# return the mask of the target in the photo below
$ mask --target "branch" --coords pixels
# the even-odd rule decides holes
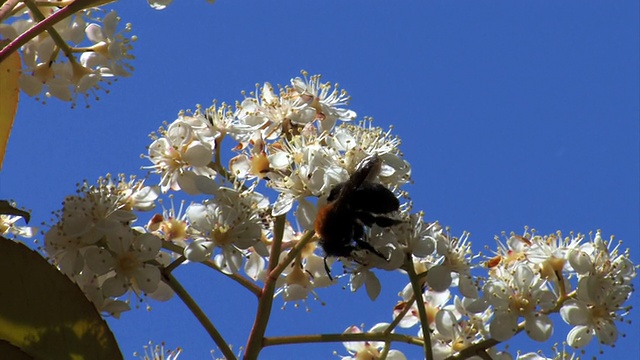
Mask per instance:
[[[235,360],[236,358],[227,343],[206,315],[190,295],[172,274],[163,270],[163,281],[173,289],[174,291],[187,306],[214,341],[227,360]]]
[[[496,346],[502,342],[497,340],[490,338],[470,346],[464,349],[457,354],[449,356],[444,360],[461,360],[470,358],[474,356],[482,356],[479,354],[485,353],[486,350]],[[523,331],[524,329],[524,321],[518,325],[518,328],[514,336]]]
[[[42,21],[39,22],[12,41],[5,47],[0,50],[0,62],[4,61],[9,55],[16,51],[22,46],[46,30],[53,27],[54,25],[78,12],[87,8],[101,5],[114,1],[112,0],[75,0],[75,1],[56,12]]]
[[[21,0],[9,0],[5,1],[2,1],[2,5],[0,7],[0,22],[4,21],[18,4]]]
[[[290,250],[284,260],[280,263],[270,272],[269,276],[273,277],[276,279],[297,256],[304,247],[310,242],[313,237],[315,233],[314,231],[307,231],[301,238],[299,242]]]
[[[416,274],[412,259],[411,254],[407,254],[405,261],[405,266],[409,276],[415,298],[420,299],[417,304],[424,340],[424,344],[425,356],[427,360],[433,360],[432,346],[430,338],[430,328],[422,294],[422,290],[419,277]]]
[[[265,337],[263,341],[263,347],[278,345],[309,343],[317,343],[340,342],[350,341],[355,342],[359,341],[366,342],[378,341],[387,342],[400,342],[419,346],[423,346],[423,340],[417,337],[403,334],[366,333],[346,334],[343,333],[339,334],[325,334],[303,335],[290,336],[272,337]]]
[[[182,255],[168,265],[166,266],[164,270],[169,273],[170,273],[180,265],[186,261],[187,260],[185,256],[183,255]]]
[[[411,308],[413,304],[416,300],[416,297],[415,292],[405,304],[404,308],[394,319],[390,324],[384,332],[388,334],[391,333]]]
[[[246,346],[245,359],[249,360],[258,358],[259,353],[263,346],[264,336],[272,308],[274,294],[278,277],[278,274],[274,275],[273,271],[278,263],[280,254],[280,250],[284,233],[286,219],[286,215],[281,215],[276,218],[274,225],[274,239],[271,248],[267,277],[261,293],[255,320]]]

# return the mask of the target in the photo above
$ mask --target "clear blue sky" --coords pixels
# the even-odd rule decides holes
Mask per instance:
[[[134,75],[110,86],[111,93],[91,102],[91,108],[70,110],[68,104],[52,100],[45,106],[25,97],[21,102],[0,179],[0,198],[10,198],[33,210],[34,222],[49,221],[65,196],[74,193],[76,183],[88,178],[90,182],[107,173],[143,174],[139,167],[149,164],[139,156],[150,142],[146,135],[166,121],[172,121],[179,110],[209,103],[214,98],[231,103],[241,98],[240,90],[252,90],[256,82],[286,83],[303,69],[339,84],[353,95],[351,106],[359,115],[373,116],[378,127],[392,126],[403,141],[402,150],[413,168],[414,185],[407,188],[417,209],[425,209],[426,218],[450,226],[455,235],[468,230],[478,252],[503,230],[520,232],[526,224],[542,233],[601,230],[607,236],[613,233],[630,249],[633,262],[640,263],[640,106],[639,5],[637,1],[509,1],[319,2],[279,1],[275,2],[221,1],[211,6],[202,1],[178,1],[163,12],[151,11],[143,0],[122,2],[115,6],[124,22],[132,22],[136,36]],[[391,321],[391,310],[404,283],[401,277],[381,274],[384,295],[373,304],[362,291],[354,294],[334,288],[319,291],[327,306],[310,300],[311,313],[291,307],[280,311],[278,299],[267,335],[301,333],[342,332],[347,326]],[[152,303],[152,313],[141,310],[124,313],[120,321],[109,321],[127,359],[149,340],[186,348],[179,360],[206,359],[214,345],[177,298],[169,303]],[[176,273],[236,348],[243,345],[253,319],[255,300],[222,278],[194,264]],[[262,354],[264,358],[333,358],[332,351],[347,355],[341,343],[298,347],[267,348]],[[623,358],[640,353],[638,308],[631,314],[632,325],[620,324],[620,332],[628,335],[614,349],[606,348],[602,358]],[[526,349],[541,349],[550,354],[550,344],[534,344]],[[598,346],[589,346],[589,355],[596,355]],[[640,305],[637,293],[630,303]]]

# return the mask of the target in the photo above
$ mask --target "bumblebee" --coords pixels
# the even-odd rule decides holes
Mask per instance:
[[[359,263],[356,253],[365,250],[387,261],[389,260],[371,245],[366,238],[365,226],[370,228],[375,224],[381,227],[389,227],[401,223],[401,221],[384,215],[398,210],[400,205],[399,201],[395,194],[383,185],[372,181],[379,172],[381,165],[381,160],[375,155],[362,161],[356,170],[347,181],[338,184],[331,190],[327,199],[328,203],[319,209],[314,225],[315,232],[320,239],[319,243],[325,254],[325,269],[331,280],[330,270],[326,261],[329,256],[344,257]]]

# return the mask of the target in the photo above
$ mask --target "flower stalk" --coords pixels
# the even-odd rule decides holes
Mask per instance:
[[[61,9],[50,16],[44,19],[17,37],[6,46],[0,50],[0,62],[4,61],[9,55],[16,51],[22,46],[46,30],[51,28],[56,24],[61,21],[84,9],[108,3],[113,1],[97,0],[76,0]]]
[[[246,347],[245,359],[257,359],[260,351],[264,345],[264,336],[271,312],[273,301],[273,295],[275,291],[277,278],[279,274],[273,274],[273,270],[275,269],[279,259],[281,245],[284,233],[286,218],[283,214],[276,218],[274,225],[274,239],[272,245],[268,267],[268,274],[261,293],[255,320]]]
[[[405,261],[405,267],[410,279],[414,297],[418,298],[418,293],[421,301],[417,301],[417,304],[424,340],[423,344],[426,360],[433,360],[432,344],[430,338],[430,330],[427,313],[422,298],[422,290],[420,280],[415,271],[411,254],[407,254]]]
[[[180,298],[198,320],[224,355],[227,360],[235,360],[236,358],[225,340],[210,320],[199,306],[186,290],[170,272],[163,271],[163,280]]]
[[[393,333],[389,334],[372,332],[366,333],[351,333],[329,334],[298,335],[294,336],[264,337],[263,344],[264,347],[271,346],[292,344],[315,343],[346,342],[372,342],[376,341],[391,342],[397,342],[420,346],[423,346],[423,340],[417,337],[403,334],[397,334]]]

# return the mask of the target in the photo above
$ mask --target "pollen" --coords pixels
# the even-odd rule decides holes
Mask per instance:
[[[169,241],[174,240],[181,240],[185,239],[187,235],[186,232],[186,228],[187,226],[185,222],[179,220],[174,218],[167,219],[169,220],[164,221],[162,225],[162,229],[165,234],[165,240]]]
[[[134,271],[140,267],[140,261],[136,258],[135,254],[131,252],[127,252],[118,258],[117,262],[116,267],[117,272],[130,276]]]
[[[229,232],[229,228],[226,226],[220,226],[212,231],[211,236],[211,237],[215,242],[218,246],[222,247],[226,245],[232,244],[234,240],[230,235]]]
[[[265,153],[261,153],[251,158],[251,172],[252,174],[261,178],[264,178],[270,169],[270,164],[266,154]]]
[[[543,262],[541,265],[541,276],[548,280],[555,280],[558,274],[561,274],[563,268],[566,260],[561,258],[551,257]]]

